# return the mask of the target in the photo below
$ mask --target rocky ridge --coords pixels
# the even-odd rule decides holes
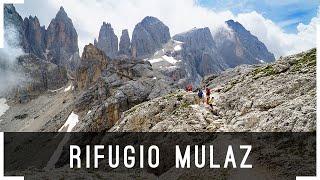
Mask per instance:
[[[170,79],[159,72],[153,69],[150,63],[145,61],[135,61],[125,58],[111,61],[104,53],[93,45],[90,44],[85,47],[75,78],[69,77],[71,80],[68,85],[58,89],[46,90],[32,100],[22,104],[14,105],[14,102],[9,102],[13,109],[3,117],[2,127],[1,129],[6,131],[10,130],[13,119],[19,113],[25,115],[18,124],[22,127],[24,123],[31,124],[33,119],[41,120],[41,124],[36,126],[35,129],[23,127],[19,128],[21,130],[42,131],[57,131],[61,128],[72,113],[76,114],[79,118],[79,122],[76,126],[71,128],[75,132],[81,131],[82,132],[98,132],[110,129],[121,117],[123,112],[138,104],[172,92],[178,88]],[[66,83],[57,78],[57,82],[51,82],[52,86],[58,83]],[[22,110],[13,111],[17,107]],[[46,107],[56,107],[49,110]],[[47,102],[46,106],[39,105]],[[34,108],[39,109],[34,112]],[[59,108],[63,105],[63,109]],[[54,67],[60,67],[55,65]]]
[[[286,131],[299,132],[304,132],[315,131],[316,113],[316,76],[315,72],[316,58],[316,49],[312,50],[280,59],[274,63],[266,65],[246,66],[242,66],[228,70],[220,75],[207,77],[203,84],[210,87],[214,90],[214,108],[212,110],[204,105],[199,105],[196,100],[196,94],[179,91],[138,105],[125,112],[123,118],[109,131],[118,132],[127,131],[142,132],[179,132],[192,131],[199,132],[203,131],[216,132],[220,131],[235,132],[275,132],[282,132]]]

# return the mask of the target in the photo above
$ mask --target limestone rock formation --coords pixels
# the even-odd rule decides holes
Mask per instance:
[[[184,42],[184,46],[191,49],[198,49],[196,48],[203,49],[213,48],[215,47],[215,43],[212,36],[210,31],[208,27],[204,28],[195,28],[189,31],[175,35],[173,38],[174,39],[181,42]]]
[[[22,83],[14,90],[15,94],[15,100],[21,103],[25,103],[34,98],[35,98],[43,93],[47,92],[49,90],[53,90],[58,89],[62,87],[66,84],[68,80],[67,76],[67,72],[65,68],[46,61],[38,58],[34,54],[30,54],[19,57],[17,66],[15,67],[18,71],[23,73],[27,80]]]
[[[139,58],[152,55],[157,50],[161,48],[163,44],[167,43],[170,39],[170,35],[169,28],[158,19],[154,17],[149,16],[147,17],[146,17],[139,23],[135,26],[132,37],[132,53],[133,57],[138,58]]]
[[[51,22],[47,30],[41,25],[37,17],[30,17],[23,20],[20,15],[16,11],[14,6],[10,4],[5,6],[4,13],[5,34],[5,38],[11,46],[15,47],[19,47],[23,49],[26,53],[30,53],[35,55],[39,58],[44,59],[53,63],[60,66],[64,66],[71,70],[75,70],[75,69],[79,62],[78,37],[77,33],[73,25],[72,21],[67,15],[63,8],[61,7],[55,18]]]
[[[147,132],[167,132],[202,131],[217,132],[219,131],[228,132],[306,132],[315,131],[316,125],[316,49],[312,50],[280,59],[273,64],[249,66],[240,66],[234,69],[227,70],[220,75],[214,75],[207,78],[203,83],[204,86],[208,86],[213,90],[214,104],[213,109],[200,104],[196,101],[196,94],[179,91],[138,105],[125,112],[123,117],[110,131],[120,132],[124,131]]]
[[[175,35],[172,39],[183,42],[183,59],[188,62],[195,67],[197,71],[202,77],[214,73],[218,73],[222,71],[227,68],[227,66],[220,55],[217,53],[217,49],[211,33],[209,28],[198,28],[200,29],[195,28],[187,32]]]
[[[111,24],[103,22],[103,24],[101,27],[99,34],[98,41],[96,46],[101,50],[108,56],[112,58],[113,58],[117,55],[118,51],[118,38],[115,34],[113,29],[111,26]]]
[[[273,54],[269,52],[265,45],[256,37],[254,36],[239,23],[231,20],[225,22],[230,30],[221,29],[215,34],[215,38],[219,52],[223,58],[226,63],[232,68],[242,64],[255,64],[272,62],[276,59]]]
[[[129,57],[131,56],[131,44],[129,34],[127,29],[125,30],[123,30],[122,33],[120,40],[119,47],[119,54],[121,55],[125,55]]]
[[[214,120],[215,116],[204,108],[197,105],[197,93],[187,93],[184,91],[177,91],[177,92],[167,95],[163,97],[157,98],[142,104],[136,106],[125,112],[123,118],[115,124],[115,126],[109,131],[114,132],[200,132],[207,131],[206,128]]]
[[[29,48],[29,44],[25,36],[24,31],[25,33],[23,20],[22,18],[17,12],[15,8],[12,4],[8,4],[4,6],[4,26],[5,30],[4,31],[5,39],[9,45],[13,46],[14,47],[20,47],[24,49],[28,49]]]
[[[37,17],[36,16],[34,17],[30,16],[29,18],[25,18],[24,20],[24,24],[25,36],[29,44],[29,48],[25,50],[27,53],[31,53],[34,54],[39,57],[44,58],[45,58],[44,53],[46,50],[45,38],[46,34],[46,30],[44,26],[41,26],[39,21]]]
[[[90,44],[86,46],[85,46],[81,59],[80,65],[78,69],[77,68],[76,79],[77,87],[81,90],[87,88],[91,85],[98,81],[102,74],[102,71],[107,68],[106,67],[109,60],[107,58],[103,52],[95,47],[94,45]]]
[[[63,8],[64,7],[61,7],[55,18],[52,20],[47,30],[46,35],[46,46],[48,51],[49,51],[48,55],[48,59],[52,62],[58,65],[66,65],[71,61],[74,56],[79,56],[78,53],[79,52],[78,45],[78,36],[76,31],[73,25],[72,21],[68,16]]]
[[[116,61],[112,61],[107,67],[99,80],[80,96],[76,102],[75,111],[83,115],[80,124],[76,127],[75,131],[102,131],[111,128],[121,117],[122,113],[135,105],[143,102],[166,94],[172,92],[175,88],[171,81],[159,73],[153,71],[149,63],[141,61],[134,61],[127,59],[117,59]],[[88,114],[87,112],[93,112]]]

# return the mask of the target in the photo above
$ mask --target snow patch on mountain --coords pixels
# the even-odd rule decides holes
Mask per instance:
[[[166,60],[168,62],[172,64],[176,64],[178,61],[179,63],[179,61],[172,57],[170,57],[166,55],[162,56],[162,58]]]
[[[65,88],[64,92],[67,92],[73,89],[73,87],[71,83],[67,88]]]
[[[10,107],[6,104],[7,100],[4,98],[1,98],[0,101],[0,118]]]
[[[163,57],[147,60],[152,64],[153,64],[161,62],[167,62],[174,65],[175,64],[179,62],[180,62],[180,60],[176,60],[174,57],[170,57],[166,55],[162,56]]]
[[[64,133],[66,128],[67,128],[66,132],[72,132],[72,129],[76,126],[79,121],[79,116],[73,112],[69,115],[69,116],[67,120],[63,126],[57,131],[62,132],[64,131]]]
[[[182,46],[180,45],[176,45],[174,48],[175,51],[181,51],[182,50]]]

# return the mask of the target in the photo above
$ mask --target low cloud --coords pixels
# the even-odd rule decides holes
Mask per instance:
[[[285,33],[283,29],[270,20],[265,18],[260,14],[254,11],[250,13],[240,14],[235,17],[235,19],[245,26],[249,30],[250,30],[252,34],[256,35],[261,41],[265,43],[269,50],[274,53],[277,57],[296,53],[310,49],[316,47],[316,31],[317,25],[320,21],[319,11],[317,16],[311,19],[311,22],[308,24],[301,24],[303,23],[298,24],[297,29],[298,32],[295,34],[291,34]]]
[[[17,70],[18,69],[16,65],[17,63],[17,58],[22,55],[24,54],[23,50],[20,48],[19,43],[18,33],[17,32],[13,26],[7,26],[5,32],[5,37],[4,48],[0,49],[0,97],[5,95],[5,93],[16,87],[22,83],[23,82],[25,82],[25,78],[22,73]]]

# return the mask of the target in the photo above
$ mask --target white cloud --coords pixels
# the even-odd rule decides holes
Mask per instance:
[[[301,23],[297,26],[298,34],[291,34],[285,33],[283,29],[282,29],[270,20],[265,18],[260,14],[254,11],[254,12],[242,14],[237,15],[235,19],[241,23],[245,27],[250,30],[252,34],[256,35],[261,41],[265,43],[269,50],[279,57],[279,56],[288,55],[307,50],[311,48],[316,47],[316,24],[320,22],[320,17],[318,12],[317,17],[312,18],[311,22],[306,25]]]
[[[315,25],[319,20],[319,15],[313,19],[310,24],[305,25],[299,24],[297,34],[291,34],[285,33],[283,29],[270,20],[265,18],[257,12],[244,13],[236,15],[229,11],[217,12],[210,9],[198,6],[197,0],[116,0],[48,0],[51,10],[43,8],[43,11],[58,10],[60,6],[64,6],[65,10],[72,19],[79,34],[79,38],[80,50],[86,44],[93,41],[98,35],[100,27],[103,21],[110,22],[119,38],[122,29],[129,29],[129,33],[131,34],[135,25],[139,22],[146,16],[154,16],[162,20],[165,24],[169,26],[172,35],[188,30],[194,27],[204,27],[208,26],[213,31],[219,26],[224,25],[225,20],[234,19],[240,22],[246,28],[259,38],[268,48],[272,52],[277,56],[286,55],[302,51],[310,48],[315,47]],[[34,5],[30,5],[31,8],[38,8],[39,15],[44,13],[39,12],[39,7],[34,7]],[[47,23],[52,17],[43,18]],[[39,1],[43,0],[30,0],[30,2]]]

